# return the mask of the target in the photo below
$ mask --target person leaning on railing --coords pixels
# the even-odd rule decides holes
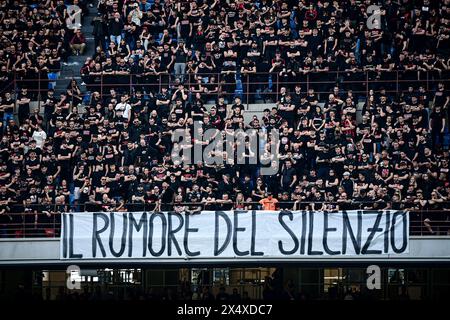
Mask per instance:
[[[10,211],[10,207],[9,209],[7,205],[9,202],[7,198],[6,200],[3,194],[4,193],[0,193],[0,238],[4,238],[8,237],[8,226],[12,223],[13,219],[9,213]]]
[[[275,198],[273,196],[271,192],[267,193],[265,198],[261,199],[259,202],[264,210],[277,210],[279,206],[279,201]]]

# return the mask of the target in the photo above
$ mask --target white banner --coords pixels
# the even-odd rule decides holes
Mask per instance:
[[[86,259],[168,259],[208,259],[253,258],[259,260],[266,258],[278,258],[336,256],[362,256],[409,253],[409,217],[407,212],[399,211],[345,211],[333,213],[300,211],[204,211],[194,215],[188,215],[171,212],[158,213],[146,212],[127,212],[67,213],[62,216],[61,249],[61,259],[81,260]]]

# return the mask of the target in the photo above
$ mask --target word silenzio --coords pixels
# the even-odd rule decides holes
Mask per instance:
[[[81,260],[86,259],[148,259],[155,262],[170,259],[186,261],[198,259],[210,259],[223,260],[239,258],[254,259],[274,258],[279,259],[297,257],[391,255],[409,253],[409,217],[406,211],[348,211],[332,212],[292,211],[204,211],[199,214],[190,215],[173,212],[128,212],[64,213],[62,217],[61,249],[60,254],[61,259]]]

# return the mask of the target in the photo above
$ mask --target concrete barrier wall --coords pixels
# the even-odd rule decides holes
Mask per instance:
[[[104,266],[121,264],[125,265],[162,264],[180,264],[184,265],[193,264],[224,264],[257,263],[261,264],[280,263],[308,264],[317,263],[337,264],[342,263],[428,263],[433,264],[450,263],[450,237],[440,236],[421,236],[419,237],[410,237],[410,250],[409,254],[376,256],[378,255],[361,257],[357,256],[313,256],[315,257],[301,256],[280,259],[255,257],[257,258],[222,259],[214,259],[194,258],[186,259],[182,257],[166,259],[153,258],[143,259],[122,259],[118,260],[110,259],[82,260],[60,260],[60,243],[59,239],[0,239],[0,266],[17,265],[63,265],[74,264],[81,265],[98,264]]]

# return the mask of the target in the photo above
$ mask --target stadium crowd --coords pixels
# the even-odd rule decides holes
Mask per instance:
[[[19,286],[14,294],[8,297],[0,296],[0,300],[6,300],[16,297],[22,299],[41,301],[39,300],[74,301],[174,301],[180,300],[189,301],[226,301],[230,303],[256,301],[262,298],[262,300],[277,301],[337,300],[375,300],[375,295],[363,287],[362,290],[348,287],[339,289],[337,285],[329,288],[327,292],[319,296],[298,290],[291,278],[283,281],[281,269],[276,269],[271,276],[266,276],[263,282],[258,285],[262,295],[259,299],[251,298],[245,287],[226,287],[222,285],[210,285],[187,281],[179,281],[178,286],[162,287],[152,287],[145,289],[138,286],[119,287],[96,284],[88,286],[83,286],[82,290],[69,292],[63,286],[56,288],[47,287],[44,296],[37,295],[33,296],[27,295],[23,287]],[[401,286],[402,292],[396,299],[402,300],[409,299],[406,288]],[[58,289],[57,295],[52,296],[53,289]],[[393,276],[391,281],[397,281]]]
[[[2,108],[0,109],[1,131],[7,131],[8,120],[13,119],[15,111],[21,124],[30,116],[29,102],[37,99],[39,95],[45,96],[49,87],[49,79],[56,79],[63,65],[67,65],[68,58],[71,53],[78,54],[77,50],[84,46],[86,41],[78,28],[82,25],[79,22],[83,17],[87,4],[87,0],[74,0],[72,6],[66,6],[63,0],[31,1],[5,1],[0,1],[0,91],[2,95]],[[15,94],[10,93],[16,88],[23,89]],[[13,99],[17,109],[12,104]]]
[[[326,92],[332,89],[332,81],[350,81],[343,90],[365,91],[364,81],[378,81],[387,89],[394,89],[392,81],[398,79],[401,83],[401,89],[406,89],[408,80],[424,79],[428,70],[430,79],[448,78],[449,57],[448,0],[432,4],[429,0],[419,1],[355,1],[274,1],[270,0],[250,1],[205,0],[201,1],[128,1],[122,2],[101,0],[98,9],[98,17],[93,21],[96,50],[94,56],[87,60],[82,72],[84,80],[92,90],[108,94],[108,87],[116,87],[125,91],[131,82],[135,89],[141,89],[154,94],[159,93],[160,83],[171,84],[171,75],[186,85],[193,99],[200,93],[203,100],[212,98],[218,95],[233,96],[240,82],[242,90],[250,92],[249,99],[253,101],[258,93],[269,91],[270,82],[285,83],[293,91],[295,83],[309,81],[316,91]],[[381,9],[379,16],[374,13],[368,13],[369,6],[378,4]]]
[[[43,113],[29,108],[36,82],[18,81],[18,93],[5,86],[12,76],[37,79],[33,74],[59,68],[71,49],[82,55],[83,47],[73,46],[78,30],[67,30],[61,20],[64,15],[64,1],[48,1],[39,7],[27,6],[25,1],[0,1],[2,12],[0,23],[0,61],[3,83],[0,107],[2,114],[0,150],[0,225],[27,224],[30,234],[38,232],[54,235],[54,223],[64,211],[174,210],[194,214],[202,210],[259,209],[341,210],[346,209],[423,209],[416,218],[429,234],[448,231],[450,219],[447,210],[450,199],[448,140],[448,114],[450,97],[448,93],[450,1],[355,1],[237,1],[209,0],[188,2],[155,0],[125,1],[99,0],[93,31],[96,50],[81,69],[81,75],[89,93],[88,99],[76,79],[70,82],[65,92],[58,94],[52,89],[41,91]],[[171,140],[174,129],[192,129],[195,121],[200,121],[203,129],[229,130],[250,128],[280,131],[279,170],[275,175],[261,176],[259,165],[238,165],[230,161],[223,165],[187,164],[172,162],[171,151],[179,146]],[[264,110],[263,117],[254,116],[248,124],[244,119],[245,107],[238,90],[239,81],[252,100],[272,90],[276,93],[275,106]],[[370,30],[367,25],[369,4],[381,5],[380,23]],[[357,120],[358,104],[363,95],[365,103]],[[206,102],[216,100],[213,108],[206,108]],[[11,231],[0,227],[3,235]]]

